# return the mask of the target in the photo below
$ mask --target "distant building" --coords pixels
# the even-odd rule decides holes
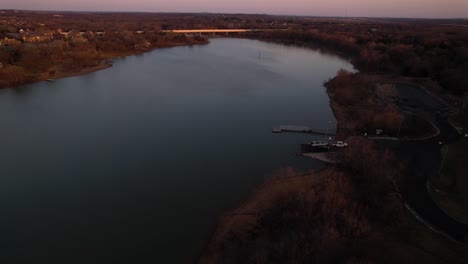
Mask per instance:
[[[88,39],[80,35],[78,36],[76,36],[71,40],[75,43],[85,43],[89,42]]]
[[[66,37],[64,38],[68,38],[68,37],[71,32],[72,31],[67,32],[64,32],[60,27],[57,31],[58,33],[64,36]]]
[[[133,47],[136,49],[138,49],[145,50],[151,48],[151,43],[149,41],[145,41],[139,44],[137,44]]]
[[[39,34],[32,33],[32,34],[23,35],[21,39],[26,43],[41,43],[48,42],[52,40],[52,36],[47,34],[48,35],[44,34],[43,35]]]

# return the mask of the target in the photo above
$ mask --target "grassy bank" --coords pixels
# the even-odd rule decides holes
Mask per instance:
[[[431,194],[433,198],[441,208],[442,208],[450,215],[456,219],[468,225],[468,162],[468,141],[463,139],[455,144],[448,145],[442,151],[442,155],[444,158],[441,170],[439,174],[430,179],[431,187]]]

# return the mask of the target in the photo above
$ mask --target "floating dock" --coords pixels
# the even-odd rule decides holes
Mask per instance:
[[[326,129],[315,129],[305,126],[284,125],[283,125],[273,129],[272,132],[275,133],[289,132],[298,133],[305,133],[330,136],[335,136],[335,134],[327,132]]]

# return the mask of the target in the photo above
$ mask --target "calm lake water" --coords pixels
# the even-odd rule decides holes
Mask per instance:
[[[291,155],[299,150],[299,143],[324,138],[300,134],[273,134],[270,129],[279,125],[305,125],[315,128],[334,128],[336,124],[323,83],[341,68],[352,69],[349,62],[311,50],[242,39],[212,39],[209,45],[156,50],[145,54],[116,60],[112,68],[88,75],[35,84],[20,88],[0,90],[0,263],[189,263],[199,252],[221,213],[234,207],[267,177],[284,167],[291,166],[303,169],[316,169],[322,166],[319,162]]]

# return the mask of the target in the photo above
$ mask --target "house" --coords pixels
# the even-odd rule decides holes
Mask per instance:
[[[82,36],[85,34],[81,32],[73,32],[73,33],[69,35],[69,37],[73,43],[87,43],[88,41],[88,39]]]
[[[68,38],[69,34],[73,32],[72,31],[64,32],[60,27],[57,31],[58,33],[64,36],[66,37],[64,38]]]
[[[139,44],[134,45],[134,48],[138,50],[145,50],[151,48],[151,43],[149,41],[145,41]]]
[[[44,34],[30,33],[27,34],[22,36],[22,38],[23,42],[28,43],[42,43],[49,42],[51,41],[53,36],[48,35]]]

